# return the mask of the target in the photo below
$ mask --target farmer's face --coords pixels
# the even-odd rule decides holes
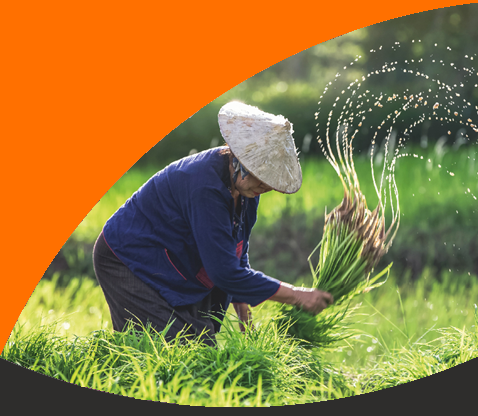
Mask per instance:
[[[274,188],[272,188],[265,184],[257,178],[250,173],[243,179],[240,172],[237,177],[237,180],[235,184],[236,190],[238,190],[240,194],[244,196],[249,198],[253,198],[261,194],[271,191]]]

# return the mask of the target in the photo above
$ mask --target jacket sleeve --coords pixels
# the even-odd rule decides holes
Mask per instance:
[[[250,268],[247,253],[239,259],[236,255],[236,245],[232,235],[232,220],[230,210],[231,200],[227,200],[217,188],[207,186],[198,188],[191,193],[190,204],[188,208],[188,215],[193,236],[196,242],[204,268],[210,280],[218,287],[232,296],[235,302],[243,302],[255,306],[268,299],[276,293],[280,285],[280,281]]]

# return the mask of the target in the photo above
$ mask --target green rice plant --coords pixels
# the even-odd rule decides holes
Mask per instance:
[[[78,337],[71,341],[65,336],[55,336],[55,327],[48,325],[22,334],[18,327],[1,355],[2,358],[43,374],[84,387],[146,400],[163,401],[181,404],[215,406],[265,406],[312,402],[355,394],[354,387],[339,373],[329,365],[321,362],[313,352],[303,348],[280,328],[273,319],[244,334],[234,328],[232,321],[227,315],[224,321],[223,343],[214,348],[196,339],[183,338],[181,334],[170,343],[164,340],[165,331],[158,332],[148,326],[136,332],[132,326],[123,332],[96,331],[88,336]]]
[[[286,326],[288,334],[298,341],[302,347],[307,348],[320,347],[324,352],[334,348],[332,345],[340,341],[346,341],[361,332],[359,330],[351,328],[350,325],[357,314],[358,306],[352,308],[346,307],[330,307],[315,317],[299,308],[293,307],[289,305],[276,306],[277,321]]]
[[[359,295],[383,284],[387,280],[379,282],[379,279],[389,272],[391,264],[371,278],[371,275],[379,261],[388,250],[397,232],[400,220],[398,193],[393,174],[394,162],[389,164],[388,157],[384,158],[384,166],[379,190],[376,184],[373,172],[373,155],[371,159],[372,176],[379,203],[373,212],[368,209],[365,197],[361,191],[353,161],[352,140],[347,139],[346,128],[342,138],[342,149],[337,138],[338,163],[335,157],[327,134],[327,152],[320,139],[321,147],[327,159],[338,175],[344,189],[344,197],[342,203],[326,215],[322,239],[308,258],[313,278],[313,288],[331,293],[338,308],[323,312],[316,317],[310,317],[303,311],[287,305],[281,308],[283,319],[291,318],[290,333],[316,346],[324,347],[336,341],[350,337],[353,333],[340,324],[343,319],[351,315],[348,306],[341,307],[348,301]],[[384,187],[384,177],[389,183],[388,190],[392,213],[391,225],[386,230],[385,223],[385,211],[388,191]],[[314,267],[311,260],[315,251],[320,248],[318,264]],[[396,207],[393,206],[392,189],[396,199]],[[390,173],[385,177],[387,167]]]
[[[478,308],[475,304],[475,325],[471,329],[451,327],[435,330],[440,336],[431,342],[423,343],[415,342],[389,352],[383,355],[379,361],[364,374],[361,390],[365,393],[396,386],[435,374],[478,357]]]
[[[393,315],[386,319],[395,329],[391,338],[387,338],[388,327],[379,324],[388,345],[386,351],[373,350],[374,359],[356,359],[371,356],[364,341],[354,351],[349,368],[342,364],[343,354],[337,351],[337,344],[330,344],[330,357],[326,358],[322,348],[303,348],[310,344],[290,336],[290,321],[282,323],[269,309],[275,302],[265,303],[254,329],[247,327],[245,334],[238,331],[233,310],[224,320],[217,348],[210,347],[195,341],[179,338],[170,343],[165,343],[162,334],[147,328],[142,332],[98,330],[80,337],[58,335],[63,322],[37,326],[29,326],[17,324],[0,357],[37,372],[84,387],[139,399],[200,406],[242,407],[279,406],[300,403],[310,403],[357,395],[401,384],[428,376],[474,358],[478,358],[478,312],[476,307],[473,324],[473,314],[456,315],[453,321],[438,320],[437,338],[427,343],[421,333],[418,339],[408,342],[416,331],[410,322],[416,311],[412,303],[426,297],[423,307],[434,314],[426,305],[428,301],[445,306],[441,292],[458,295],[452,302],[462,301],[462,284],[453,287],[437,281],[429,282],[430,276],[422,280],[432,286],[434,294],[425,292],[416,285],[407,292],[404,287],[399,298],[391,277],[383,290],[369,292],[363,297],[385,314],[400,313],[400,302],[407,316],[406,326],[399,323],[399,315]],[[345,302],[342,307],[349,307],[349,315],[340,320],[334,333],[357,333],[354,329],[345,327],[345,321],[354,319],[354,327],[361,308]],[[466,291],[472,300],[476,298],[476,280],[470,277],[469,284],[474,286]],[[69,290],[70,296],[77,296],[81,291]],[[453,316],[440,308],[440,314]]]
[[[342,141],[343,145],[341,150],[337,139],[337,151],[340,164],[336,161],[327,135],[327,152],[319,139],[319,142],[327,159],[338,175],[344,189],[344,197],[342,203],[329,214],[325,216],[325,221],[322,239],[308,259],[313,276],[313,286],[318,289],[326,291],[333,295],[335,303],[339,304],[354,297],[358,294],[372,289],[379,286],[385,282],[376,283],[383,275],[389,271],[391,264],[372,278],[371,273],[382,257],[389,249],[398,230],[400,219],[400,211],[398,193],[394,177],[394,160],[389,163],[386,146],[380,189],[378,189],[374,176],[373,159],[373,151],[371,159],[372,176],[378,200],[378,204],[372,213],[368,208],[364,194],[360,191],[360,186],[353,162],[352,140],[349,141],[345,130]],[[392,214],[391,225],[386,230],[385,221],[386,202],[389,198]],[[314,253],[320,247],[319,261],[316,267],[312,266],[311,259]],[[384,179],[389,182],[388,191],[384,186]],[[396,204],[394,208],[392,190],[395,196]],[[385,175],[386,169],[390,172]]]
[[[432,350],[432,355],[439,358],[441,362],[445,363],[449,367],[457,365],[478,357],[478,307],[475,303],[475,311],[474,315],[475,321],[474,330],[460,329],[453,327],[438,329],[436,330],[441,336],[434,341],[434,343],[439,344]]]
[[[474,328],[473,305],[478,298],[478,278],[467,274],[445,273],[441,279],[429,271],[415,281],[411,281],[409,274],[404,281],[402,275],[397,281],[396,270],[392,270],[386,284],[379,289],[359,296],[351,302],[352,306],[360,302],[362,315],[359,319],[355,318],[352,327],[358,335],[352,337],[353,343],[338,342],[323,355],[323,359],[336,365],[352,367],[360,371],[371,366],[375,366],[384,354],[389,354],[397,348],[418,344],[435,343],[440,336],[438,328],[463,327]]]

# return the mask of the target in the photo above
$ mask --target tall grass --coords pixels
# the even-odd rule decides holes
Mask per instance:
[[[438,279],[426,270],[419,279],[412,281],[409,276],[399,282],[392,272],[387,283],[378,290],[363,294],[352,303],[362,315],[358,315],[353,327],[357,332],[353,337],[353,343],[343,343],[332,353],[326,356],[328,361],[356,367],[365,368],[372,365],[383,355],[403,346],[409,347],[415,344],[435,342],[439,337],[438,329],[451,327],[472,328],[474,324],[474,305],[478,303],[478,281],[477,276],[465,274],[445,273]]]
[[[273,308],[274,302],[266,302],[255,309],[255,331],[240,333],[232,308],[219,335],[217,350],[191,340],[168,344],[162,341],[161,335],[151,330],[136,334],[112,332],[108,310],[100,289],[87,279],[72,280],[71,287],[57,287],[50,281],[41,281],[24,310],[2,353],[2,358],[38,372],[82,386],[140,399],[201,406],[279,406],[289,404],[314,402],[352,396],[393,386],[432,374],[478,356],[477,319],[474,304],[478,303],[478,285],[475,275],[460,280],[453,276],[444,276],[441,282],[426,274],[417,281],[409,281],[398,285],[393,272],[385,285],[378,290],[360,295],[352,303],[358,307],[349,329],[357,331],[353,338],[329,345],[329,349],[310,349],[288,336],[286,327],[281,327]],[[62,324],[67,320],[70,325],[67,330]],[[95,308],[102,313],[88,313]],[[47,314],[52,307],[56,314]]]
[[[96,331],[86,337],[76,337],[71,341],[57,335],[53,325],[41,327],[36,331],[24,333],[19,327],[2,353],[3,358],[43,374],[86,387],[147,400],[153,400],[192,405],[223,406],[260,406],[281,405],[319,401],[331,397],[342,397],[359,393],[345,378],[326,365],[312,352],[303,349],[271,321],[255,330],[244,335],[232,327],[227,317],[224,323],[223,342],[218,348],[211,347],[194,340],[187,340],[179,335],[172,344],[164,341],[165,331],[158,333],[148,327],[142,332],[126,331],[122,333],[111,333],[107,331]]]
[[[396,386],[435,374],[478,357],[478,308],[475,303],[474,319],[475,323],[470,329],[463,325],[462,329],[455,327],[441,328],[436,331],[439,336],[434,342],[416,342],[411,345],[402,346],[386,353],[368,370],[363,378],[363,391],[368,392]]]

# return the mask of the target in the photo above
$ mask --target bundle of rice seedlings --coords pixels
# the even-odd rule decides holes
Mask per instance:
[[[386,156],[379,190],[373,172],[373,152],[371,160],[372,175],[378,198],[378,204],[372,212],[368,209],[365,197],[361,191],[353,162],[352,143],[348,141],[345,128],[342,150],[337,139],[338,163],[335,158],[327,135],[327,152],[321,140],[318,140],[328,161],[336,171],[344,187],[344,197],[342,203],[325,216],[323,235],[321,241],[308,258],[313,278],[313,287],[330,293],[334,296],[334,305],[314,317],[306,312],[285,304],[281,307],[282,319],[291,321],[288,333],[315,346],[324,347],[339,340],[351,337],[355,333],[346,326],[345,321],[356,315],[356,308],[349,309],[350,301],[359,294],[368,291],[386,282],[378,280],[390,271],[392,263],[372,277],[375,268],[382,257],[389,249],[398,229],[400,218],[398,195],[393,173],[394,169],[394,159],[390,165]],[[391,224],[386,230],[385,221],[385,214],[387,191],[384,187],[384,177],[389,183],[388,190],[392,208]],[[311,260],[315,252],[320,248],[318,264],[314,267]],[[394,210],[392,192],[395,194],[396,206]],[[390,173],[385,177],[387,166]]]

